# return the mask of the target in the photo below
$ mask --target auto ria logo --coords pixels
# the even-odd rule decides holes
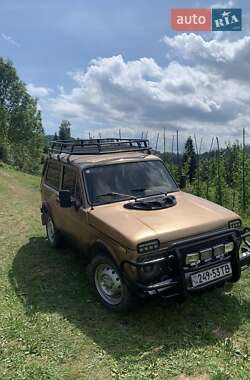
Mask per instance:
[[[171,11],[171,26],[174,31],[188,32],[195,31],[242,31],[241,13],[241,9],[235,8],[230,9],[204,8],[172,8]]]

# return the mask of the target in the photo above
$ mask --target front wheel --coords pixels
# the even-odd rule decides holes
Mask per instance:
[[[60,246],[61,240],[61,236],[59,232],[56,228],[52,219],[49,215],[46,224],[46,228],[47,238],[49,243],[51,247],[56,248]]]
[[[112,259],[105,255],[101,254],[92,259],[88,267],[88,277],[90,285],[92,289],[104,305],[108,308],[114,311],[125,311],[129,310],[132,306],[133,302],[132,296],[127,286],[122,279],[118,269]]]

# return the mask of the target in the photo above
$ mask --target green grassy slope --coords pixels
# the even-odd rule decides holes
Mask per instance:
[[[194,296],[182,305],[153,301],[143,304],[129,315],[117,316],[105,310],[100,304],[93,300],[88,291],[83,260],[80,255],[75,253],[69,248],[59,251],[54,251],[48,247],[43,229],[40,224],[39,178],[17,172],[7,167],[0,167],[0,365],[0,380],[11,379],[102,379],[198,379],[250,379],[250,272],[245,274],[229,296],[218,290],[211,291],[204,296]]]

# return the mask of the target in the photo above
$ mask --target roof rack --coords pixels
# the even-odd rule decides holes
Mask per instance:
[[[64,153],[72,155],[90,155],[125,152],[134,151],[146,151],[150,152],[149,140],[145,139],[131,139],[109,138],[104,139],[89,139],[79,140],[81,139],[73,140],[62,140],[52,141],[50,144],[49,154],[59,154]]]

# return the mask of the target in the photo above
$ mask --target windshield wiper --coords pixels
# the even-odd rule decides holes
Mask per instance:
[[[143,198],[151,197],[161,195],[163,195],[167,196],[167,192],[155,192],[155,193],[143,195],[141,196],[137,196],[136,199]],[[134,192],[142,192],[147,190],[152,191],[154,190],[143,188],[139,189],[139,188],[137,189],[132,189],[129,191]]]
[[[129,191],[134,192],[142,192],[147,190],[149,189],[143,188],[135,188],[137,189],[132,189]]]
[[[118,196],[127,197],[127,198],[129,197],[131,199],[136,199],[136,197],[132,196],[134,195],[120,193],[118,192],[107,192],[107,193],[96,195],[96,198],[100,197],[113,196]]]

